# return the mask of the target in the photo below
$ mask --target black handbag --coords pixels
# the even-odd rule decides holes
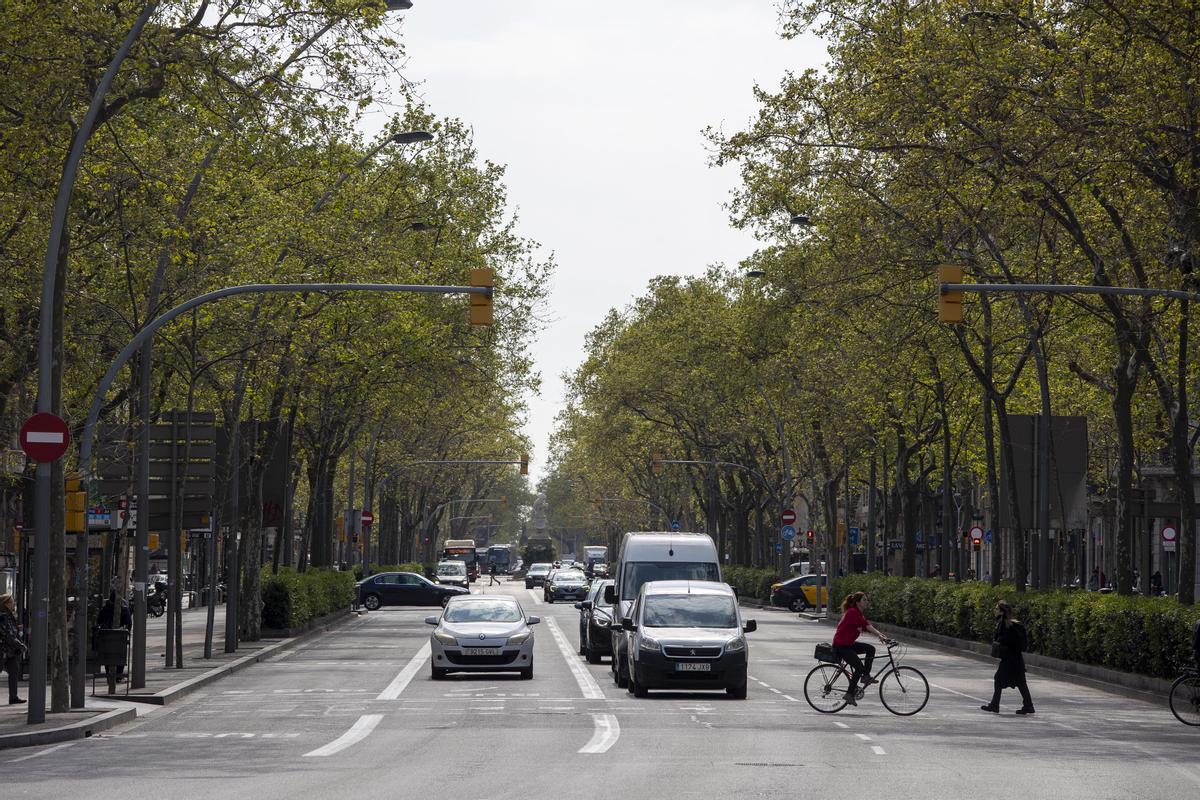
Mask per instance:
[[[1004,644],[999,641],[993,641],[991,644],[990,656],[994,658],[999,659],[1003,658],[1006,653],[1006,648]]]

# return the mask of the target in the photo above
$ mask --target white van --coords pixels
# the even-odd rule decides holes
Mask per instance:
[[[616,606],[612,628],[613,648],[612,670],[614,682],[624,688],[628,681],[625,653],[628,634],[622,627],[622,620],[630,615],[633,603],[642,587],[647,582],[668,580],[721,581],[719,561],[715,544],[708,534],[694,532],[629,532],[624,534],[615,563],[609,564],[609,576],[615,584],[605,589],[605,600]]]

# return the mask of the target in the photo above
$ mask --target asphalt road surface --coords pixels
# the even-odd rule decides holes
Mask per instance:
[[[928,706],[914,717],[896,717],[884,710],[873,687],[858,706],[830,716],[816,713],[803,699],[803,678],[813,665],[813,644],[830,638],[831,629],[778,611],[745,611],[760,624],[750,638],[750,687],[747,701],[730,700],[722,693],[655,693],[639,701],[612,683],[608,663],[589,665],[577,654],[578,613],[569,603],[544,605],[537,594],[514,582],[501,587],[544,621],[536,631],[534,679],[490,674],[432,682],[428,660],[429,609],[390,609],[374,612],[207,687],[180,704],[154,711],[123,727],[75,743],[0,752],[0,798],[408,798],[462,800],[505,798],[754,798],[1053,798],[1192,798],[1200,796],[1200,730],[1179,725],[1166,708],[1071,684],[1031,677],[1037,715],[1017,718],[1018,696],[1008,690],[1000,717],[977,710],[990,695],[990,664],[911,645],[904,660],[927,674],[932,692]]]

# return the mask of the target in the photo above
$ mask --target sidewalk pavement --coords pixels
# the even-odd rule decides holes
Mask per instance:
[[[46,722],[36,725],[27,725],[27,705],[0,705],[0,749],[50,744],[82,738],[129,721],[153,708],[175,702],[200,687],[252,664],[304,637],[333,626],[351,617],[350,612],[296,637],[240,643],[236,653],[224,653],[224,604],[215,609],[212,659],[205,660],[203,654],[207,608],[185,609],[183,613],[183,668],[165,667],[167,616],[148,619],[145,687],[129,690],[127,683],[118,683],[116,695],[107,695],[107,681],[102,674],[95,679],[95,696],[91,676],[87,675],[85,708],[50,714],[47,706]],[[28,682],[22,680],[19,695],[28,699]]]

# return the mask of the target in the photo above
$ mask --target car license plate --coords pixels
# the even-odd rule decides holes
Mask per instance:
[[[685,671],[689,672],[693,671],[698,672],[702,672],[711,671],[711,664],[704,662],[676,662],[676,671],[685,672]]]
[[[465,647],[463,649],[466,656],[497,656],[501,655],[501,648],[495,647]]]

